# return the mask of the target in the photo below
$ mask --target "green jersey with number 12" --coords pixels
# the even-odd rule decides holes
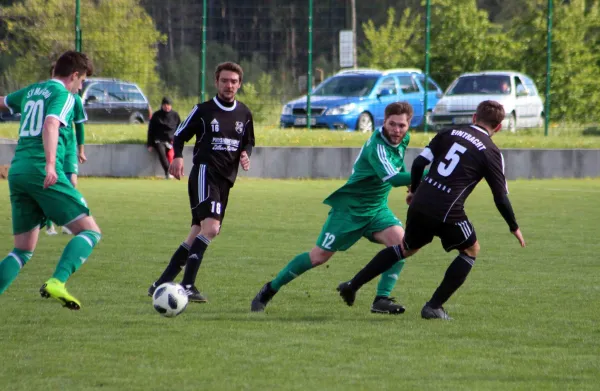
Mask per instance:
[[[36,83],[10,94],[5,97],[5,103],[13,113],[21,113],[21,119],[19,129],[19,138],[14,157],[11,163],[11,174],[41,173],[45,175],[46,160],[42,137],[44,120],[48,117],[55,117],[60,121],[61,125],[56,155],[57,171],[61,170],[65,152],[65,142],[68,132],[74,132],[70,126],[74,116],[75,97],[69,92],[61,81],[54,79],[43,82]]]
[[[404,154],[410,140],[410,136],[408,132],[399,145],[391,145],[384,135],[380,127],[363,146],[354,164],[352,173],[347,182],[323,201],[336,210],[345,210],[354,215],[361,216],[374,216],[379,209],[387,206],[388,195],[392,187],[388,180],[397,174],[405,171],[404,160]]]

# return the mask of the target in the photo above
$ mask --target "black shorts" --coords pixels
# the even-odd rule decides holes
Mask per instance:
[[[407,215],[404,241],[405,249],[417,249],[421,248],[432,241],[434,236],[440,237],[443,248],[448,252],[455,249],[460,251],[471,247],[477,240],[475,229],[465,216],[465,221],[455,222],[443,222],[414,209],[409,207]]]
[[[231,183],[217,174],[209,167],[205,165],[194,165],[189,174],[188,187],[188,191],[192,216],[192,225],[200,225],[200,222],[207,218],[213,218],[222,222],[225,214]]]

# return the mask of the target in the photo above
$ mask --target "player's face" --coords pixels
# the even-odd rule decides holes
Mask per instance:
[[[86,78],[86,74],[80,75],[79,72],[75,72],[69,79],[69,82],[65,84],[67,88],[71,93],[76,94],[81,90],[83,82],[84,82]]]
[[[235,72],[224,70],[220,72],[219,77],[216,81],[216,87],[218,91],[218,96],[222,99],[229,102],[233,101],[238,90],[241,86],[239,75]]]
[[[384,123],[384,133],[386,137],[391,143],[396,145],[400,143],[405,136],[409,128],[410,120],[406,114],[402,114],[400,115],[392,115],[387,118]]]

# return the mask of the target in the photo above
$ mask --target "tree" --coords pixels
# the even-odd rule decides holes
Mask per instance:
[[[139,4],[139,0],[81,0],[81,24],[83,28],[83,51],[91,57],[96,68],[95,74],[99,76],[120,78],[136,82],[147,92],[160,83],[156,69],[157,44],[165,42],[165,36],[160,34],[154,27],[153,21]],[[25,0],[4,9],[2,13],[5,19],[9,36],[7,51],[16,57],[15,63],[7,71],[15,83],[23,85],[48,76],[50,65],[62,52],[74,48],[74,26],[75,2],[59,0]]]

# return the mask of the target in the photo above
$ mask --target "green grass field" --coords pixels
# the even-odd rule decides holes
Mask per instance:
[[[321,200],[342,181],[285,181],[240,179],[234,188],[221,236],[211,244],[199,274],[199,287],[211,299],[209,304],[192,304],[176,319],[161,318],[154,310],[145,292],[187,233],[190,218],[185,183],[176,181],[82,178],[79,185],[105,235],[88,261],[69,283],[70,291],[82,300],[83,308],[77,313],[60,308],[58,303],[38,297],[39,286],[50,276],[68,236],[42,237],[34,257],[0,300],[0,389],[7,390],[508,390],[597,390],[600,383],[600,262],[600,208],[600,180],[547,180],[510,182],[511,199],[529,247],[522,250],[495,209],[489,189],[482,183],[468,200],[467,209],[483,248],[469,279],[446,306],[454,322],[420,320],[419,311],[441,279],[454,254],[445,254],[437,240],[408,261],[394,293],[407,308],[407,313],[395,317],[370,314],[376,281],[364,287],[352,309],[344,305],[334,290],[338,283],[353,276],[381,247],[364,241],[283,288],[264,314],[249,314],[250,301],[262,284],[273,277],[295,254],[310,249],[328,213]],[[0,254],[12,250],[10,212],[7,181],[0,181]],[[390,205],[401,219],[405,219],[404,189],[391,194]]]
[[[573,148],[600,148],[600,127],[591,125],[587,126],[568,124],[553,125],[549,132],[549,137],[544,137],[543,129],[524,129],[514,133],[502,132],[495,136],[495,140],[501,148],[548,148],[552,149]],[[361,147],[369,135],[364,133],[321,130],[284,129],[271,125],[257,125],[255,130],[256,136],[256,145],[261,146],[334,146]],[[147,125],[110,125],[88,124],[86,128],[86,143],[91,144],[126,143],[146,143]],[[425,147],[436,133],[432,131],[425,133],[413,130],[410,147]],[[16,123],[0,123],[0,138],[16,139],[18,132]]]

